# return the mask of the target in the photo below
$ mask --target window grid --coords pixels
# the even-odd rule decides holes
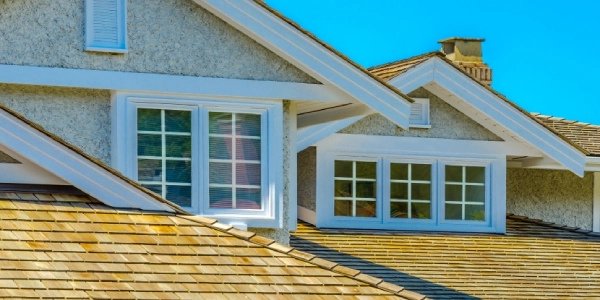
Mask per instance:
[[[359,178],[356,177],[357,172],[356,171],[356,161],[352,161],[352,178],[344,177],[334,177],[334,180],[339,180],[352,181],[352,197],[335,197],[334,201],[337,200],[346,200],[344,201],[351,200],[352,202],[352,217],[356,217],[356,201],[369,201],[376,202],[377,198],[362,198],[356,196],[356,184],[357,180],[363,182],[377,182],[377,179]]]
[[[465,211],[466,205],[481,205],[484,203],[480,202],[466,201],[466,186],[485,186],[485,183],[474,183],[466,182],[466,166],[460,166],[462,170],[462,182],[452,182],[446,181],[445,184],[448,185],[460,185],[462,190],[461,201],[445,201],[445,203],[450,204],[460,204],[462,209],[462,220],[465,220],[466,215]]]
[[[390,183],[407,183],[408,187],[407,193],[408,199],[402,199],[390,198],[390,202],[408,203],[408,218],[412,218],[412,203],[430,203],[432,199],[428,200],[412,200],[412,183],[430,184],[431,186],[432,181],[416,180],[412,180],[412,164],[408,164],[408,180],[390,179]]]

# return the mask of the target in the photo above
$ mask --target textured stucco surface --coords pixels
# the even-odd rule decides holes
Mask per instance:
[[[316,147],[309,147],[298,153],[297,157],[298,165],[297,170],[298,190],[297,194],[298,200],[298,205],[316,212],[316,196],[317,164]]]
[[[1,151],[0,152],[0,163],[20,163],[20,162],[7,154]]]
[[[91,155],[110,165],[110,137],[111,133],[110,108],[111,95],[109,91],[99,90],[66,88],[0,84],[0,102],[60,137]]]
[[[430,117],[431,129],[424,129],[412,128],[408,131],[402,129],[380,114],[372,114],[341,130],[339,133],[350,134],[362,134],[388,136],[399,136],[414,137],[437,138],[472,140],[499,141],[503,140],[470,118],[424,88],[419,88],[408,95],[415,98],[430,98]]]
[[[0,64],[4,64],[121,71],[196,76],[277,81],[317,83],[311,77],[190,0],[128,0],[128,32],[129,54],[105,54],[84,51],[84,0],[1,0],[0,5]]]
[[[294,148],[290,147],[291,143],[295,143],[291,119],[293,117],[290,108],[291,105],[295,105],[290,101],[284,99],[283,104],[283,167],[281,175],[283,178],[283,216],[283,228],[279,229],[257,228],[249,228],[249,230],[265,237],[273,239],[276,241],[285,245],[289,245],[290,240],[289,223],[289,212],[290,192],[290,188],[292,184],[289,171],[292,163],[292,155],[296,155],[293,150]],[[278,177],[281,174],[277,174]]]
[[[580,178],[569,171],[555,170],[513,169],[507,169],[507,212],[545,221],[592,230],[593,217],[593,173],[586,172],[584,178]]]

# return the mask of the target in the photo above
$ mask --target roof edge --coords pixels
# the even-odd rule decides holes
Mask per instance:
[[[577,227],[572,227],[564,225],[551,222],[547,222],[539,219],[532,219],[526,216],[517,215],[509,213],[505,216],[509,219],[518,220],[543,226],[556,229],[560,229],[565,230],[571,232],[579,233],[584,235],[596,237],[600,237],[600,232],[593,232],[592,230],[588,230]]]

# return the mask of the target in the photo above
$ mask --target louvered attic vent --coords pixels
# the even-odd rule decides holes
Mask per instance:
[[[85,51],[91,51],[127,53],[126,8],[126,0],[86,0],[86,24]]]
[[[429,99],[421,98],[412,98],[415,102],[411,104],[411,113],[409,121],[409,126],[417,128],[430,128],[430,120],[429,115],[430,117],[429,108]]]

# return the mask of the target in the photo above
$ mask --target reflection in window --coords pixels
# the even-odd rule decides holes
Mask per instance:
[[[364,217],[376,217],[376,196],[377,166],[376,162],[346,161],[335,161],[334,204],[334,216],[341,216]]]
[[[137,163],[138,181],[145,187],[160,195],[164,198],[183,207],[191,207],[191,186],[192,178],[191,165],[192,161],[191,154],[191,112],[187,111],[152,109],[144,109],[140,108],[137,112],[137,137],[138,159]]]
[[[392,163],[390,169],[390,218],[397,218],[431,219],[431,165],[425,164]]]
[[[445,216],[446,220],[464,220],[485,221],[485,167],[457,166],[453,166],[447,165],[445,169]]]

